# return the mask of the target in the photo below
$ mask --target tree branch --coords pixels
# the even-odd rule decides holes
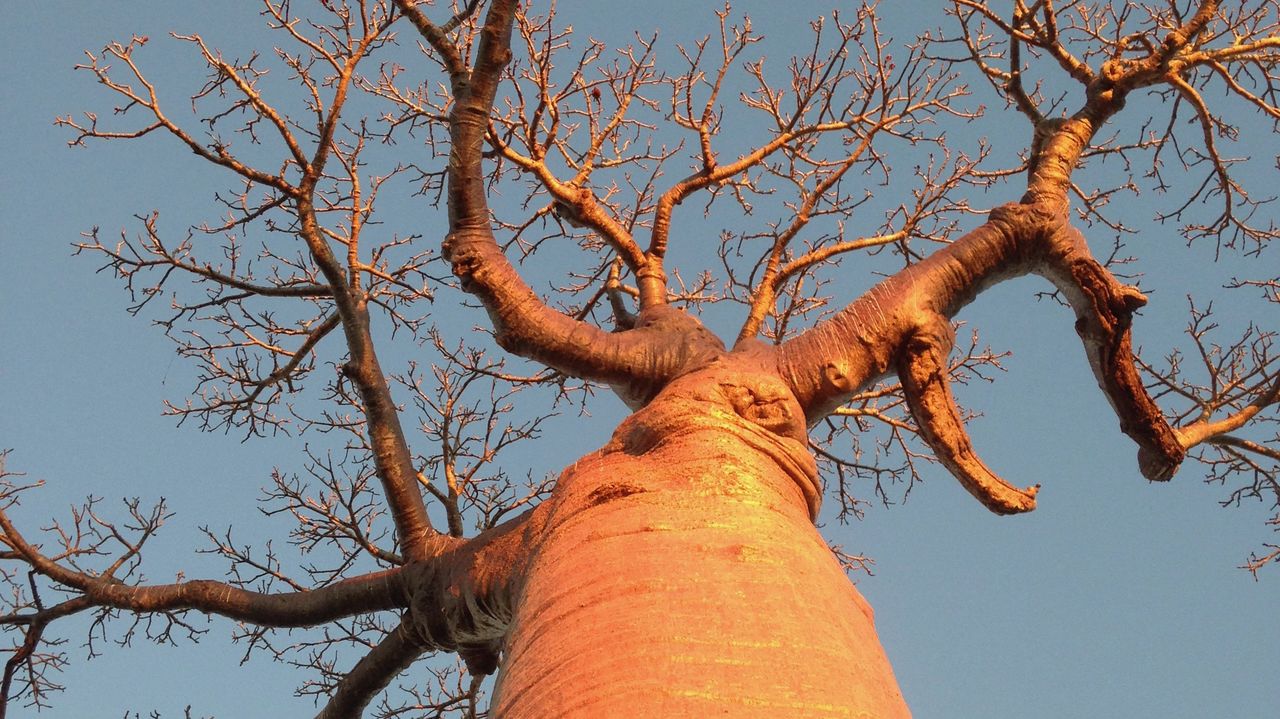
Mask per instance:
[[[124,584],[106,574],[95,576],[66,567],[42,553],[25,539],[4,512],[0,512],[0,529],[4,531],[3,541],[36,571],[57,583],[78,591],[95,606],[106,606],[137,612],[156,612],[194,610],[268,626],[287,627],[309,626],[360,613],[390,609],[405,606],[405,595],[400,576],[402,568],[395,568],[354,578],[309,591],[267,594],[245,590],[226,583],[212,580],[195,580],[163,585],[133,586]]]
[[[1059,286],[1077,314],[1076,325],[1095,375],[1121,421],[1121,429],[1139,445],[1139,463],[1145,477],[1155,480],[1169,479],[1186,453],[1146,391],[1135,368],[1129,331],[1132,312],[1146,302],[1136,289],[1122,285],[1091,256],[1083,238],[1053,206],[1008,205],[993,211],[989,221],[941,250],[885,280],[831,318],[779,347],[780,372],[791,384],[812,425],[869,384],[895,368],[906,388],[925,437],[966,487],[1008,511],[1027,504],[1029,497],[1016,498],[971,453],[945,388],[936,378],[946,358],[937,357],[936,340],[920,341],[936,334],[938,322],[952,317],[989,285],[1031,272],[1044,276]]]
[[[722,346],[694,320],[666,307],[656,307],[631,331],[613,334],[550,309],[520,278],[496,242],[491,225],[482,162],[491,108],[501,74],[511,55],[509,47],[516,3],[512,0],[495,0],[486,17],[476,59],[465,93],[457,97],[449,122],[453,145],[448,172],[449,233],[443,252],[464,289],[480,298],[491,319],[498,344],[507,351],[536,360],[568,375],[612,383],[629,403],[644,403],[690,357]],[[671,331],[684,335],[689,339],[671,342]]]
[[[931,327],[923,328],[908,339],[897,360],[897,373],[901,379],[905,397],[918,426],[920,434],[938,459],[960,482],[965,489],[991,511],[998,514],[1012,514],[1033,511],[1039,484],[1023,490],[1010,485],[990,470],[975,453],[950,389],[947,377],[947,356],[953,342],[953,331],[947,319],[937,317]]]
[[[320,120],[317,147],[300,184],[302,193],[296,202],[300,224],[299,233],[331,287],[335,288],[334,297],[351,357],[342,370],[355,384],[364,403],[370,446],[404,553],[411,558],[428,557],[428,540],[436,533],[431,524],[417,480],[417,474],[400,421],[398,408],[391,396],[385,373],[380,366],[371,332],[367,295],[351,282],[346,269],[334,254],[319,221],[313,196],[327,160],[334,151],[333,135],[338,125],[356,67],[382,28],[371,28],[358,44],[333,80],[333,97]]]
[[[365,706],[399,674],[409,668],[424,651],[407,623],[403,620],[341,678],[323,709],[316,715],[316,719],[348,719],[361,716]]]

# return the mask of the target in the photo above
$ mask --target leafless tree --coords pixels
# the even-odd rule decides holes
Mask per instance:
[[[74,145],[160,136],[231,178],[215,196],[216,218],[175,234],[152,212],[117,239],[89,231],[79,246],[123,281],[135,312],[154,317],[198,371],[196,387],[168,409],[180,421],[254,437],[294,431],[316,435],[299,472],[277,471],[260,501],[304,559],[238,543],[229,531],[208,529],[209,549],[229,565],[228,578],[145,582],[143,554],[170,512],[132,500],[120,515],[94,498],[41,530],[16,526],[8,511],[38,485],[0,467],[7,612],[2,621],[16,639],[3,675],[3,701],[45,707],[67,656],[48,626],[72,614],[92,615],[89,650],[109,625],[129,638],[199,637],[191,612],[233,618],[248,647],[309,671],[300,691],[317,696],[322,716],[480,716],[480,680],[503,664],[494,715],[546,716],[556,697],[525,690],[564,658],[537,629],[561,602],[592,596],[581,583],[548,595],[557,574],[604,566],[626,577],[648,570],[644,557],[722,544],[743,556],[792,550],[815,562],[809,534],[822,496],[818,468],[843,517],[917,479],[920,463],[938,461],[994,513],[1030,511],[1037,490],[1006,484],[976,456],[950,384],[988,375],[1002,359],[972,332],[958,344],[954,315],[995,282],[1039,274],[1071,310],[1094,372],[1151,480],[1167,480],[1188,455],[1236,502],[1257,497],[1280,513],[1280,362],[1269,317],[1229,337],[1206,303],[1192,299],[1186,346],[1140,360],[1130,344],[1133,315],[1148,299],[1118,275],[1125,244],[1143,240],[1117,199],[1143,189],[1164,198],[1155,219],[1221,254],[1263,258],[1277,232],[1269,194],[1245,185],[1240,137],[1271,137],[1280,121],[1280,6],[1275,2],[949,2],[947,24],[903,45],[889,41],[872,1],[813,20],[812,42],[779,67],[752,53],[761,32],[726,5],[710,35],[670,52],[653,36],[618,49],[576,36],[543,4],[323,1],[301,13],[289,0],[262,0],[262,17],[281,40],[271,53],[231,59],[197,35],[176,35],[208,68],[187,112],[166,105],[146,72],[146,37],[108,45],[79,66],[118,100],[108,121],[92,113],[59,119]],[[538,439],[549,415],[578,410],[603,386],[636,410],[605,448],[574,463],[556,482],[503,464],[510,447]],[[807,530],[744,539],[745,522],[709,539],[658,538],[655,516],[707,530],[756,488],[808,519]],[[972,92],[997,96],[1025,120],[1017,147],[955,148],[947,133],[987,116]],[[405,235],[381,226],[383,197],[413,188],[427,220]],[[723,206],[746,218],[707,249],[678,228]],[[857,685],[882,717],[906,711],[886,671]],[[637,544],[568,554],[577,522]],[[1228,290],[1280,304],[1280,279],[1262,274],[1235,279]],[[493,338],[459,343],[444,303],[459,303]],[[415,343],[416,361],[389,370],[379,354],[392,332]],[[728,349],[698,318],[732,310],[740,324]],[[401,690],[383,690],[429,652],[456,652],[461,660],[414,671]],[[687,592],[683,565],[670,564],[649,592]],[[887,277],[858,296],[846,279],[856,262]],[[641,612],[628,618],[650,631],[629,666],[646,665],[639,650],[671,639]],[[845,650],[883,661],[869,623]],[[1253,573],[1280,559],[1280,546],[1266,541],[1245,562]],[[618,667],[599,667],[583,696],[605,697]],[[547,287],[527,284],[540,262],[559,273]],[[843,576],[813,590],[848,598]],[[783,613],[769,621],[797,633],[803,619]],[[741,676],[780,671],[743,658]],[[1097,260],[1083,234],[1117,249]],[[757,134],[725,133],[735,114]],[[731,636],[707,652],[737,652]],[[725,603],[717,611],[776,611]],[[617,550],[638,566],[610,565]],[[837,550],[846,566],[865,561]]]

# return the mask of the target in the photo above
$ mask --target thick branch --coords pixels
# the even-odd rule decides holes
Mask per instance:
[[[406,622],[401,622],[343,676],[324,708],[316,715],[316,719],[347,719],[361,716],[365,706],[399,674],[409,668],[424,651]]]
[[[300,233],[322,273],[335,290],[334,297],[351,357],[342,370],[357,387],[364,405],[370,446],[401,545],[407,557],[420,559],[429,555],[429,539],[436,533],[431,524],[417,480],[417,472],[400,422],[399,411],[391,395],[387,380],[378,360],[371,332],[367,296],[351,280],[357,276],[355,267],[345,268],[335,255],[319,222],[313,196],[327,160],[336,149],[333,139],[357,65],[380,30],[371,28],[334,79],[334,95],[320,124],[318,144],[301,183],[302,197],[297,200],[297,213],[301,223]]]
[[[458,652],[474,676],[496,672],[499,649],[512,615],[532,550],[542,540],[548,512],[546,504],[540,506],[484,532],[472,540],[457,543],[435,561],[412,564],[406,579],[409,611],[404,619],[414,633],[413,643],[425,651],[445,650]]]
[[[1147,303],[1145,297],[1136,288],[1120,284],[1104,267],[1089,255],[1083,236],[1073,228],[1064,227],[1058,235],[1054,255],[1043,274],[1056,284],[1068,299],[1077,316],[1076,329],[1081,338],[1094,374],[1120,420],[1121,430],[1139,445],[1139,464],[1143,475],[1149,479],[1162,481],[1171,478],[1186,453],[1159,409],[1147,392],[1135,365],[1130,328],[1133,312]]]
[[[464,289],[480,298],[493,323],[496,341],[506,350],[536,360],[566,374],[616,384],[627,401],[643,402],[688,360],[723,348],[694,321],[666,307],[657,307],[643,318],[636,330],[614,334],[552,310],[523,282],[496,242],[491,225],[482,160],[491,107],[502,72],[510,57],[510,37],[516,2],[496,0],[485,19],[473,72],[464,92],[457,99],[449,122],[453,146],[448,169],[450,232],[443,249]],[[684,336],[673,341],[671,331],[677,330]]]
[[[946,359],[952,342],[952,329],[947,321],[939,317],[930,326],[924,327],[910,338],[898,356],[897,369],[908,404],[919,428],[920,434],[938,459],[960,482],[964,488],[992,512],[1000,515],[1033,511],[1039,484],[1022,490],[1010,485],[990,470],[975,453],[948,384]]]
[[[940,457],[966,486],[979,486],[996,481],[957,440],[950,441],[925,425],[952,422],[950,400],[931,377],[930,364],[942,365],[944,359],[911,349],[922,328],[933,327],[942,318],[949,319],[983,290],[1000,281],[1032,272],[1054,281],[1078,314],[1076,326],[1095,374],[1121,422],[1121,429],[1139,445],[1139,464],[1148,479],[1169,479],[1185,452],[1143,385],[1135,368],[1129,329],[1132,312],[1146,301],[1136,289],[1122,285],[1092,257],[1080,233],[1069,227],[1055,206],[1010,205],[994,210],[989,221],[942,250],[882,282],[827,321],[780,346],[780,372],[790,382],[812,425],[867,385],[896,368],[905,384],[916,384],[913,411],[926,413],[927,418],[917,417],[928,441],[931,430],[942,449]]]
[[[1052,130],[1031,157],[1032,171],[1025,200],[1038,203],[1059,202],[1064,204],[1072,173],[1096,132],[1124,106],[1128,95],[1135,89],[1167,83],[1185,92],[1186,84],[1178,75],[1196,62],[1209,63],[1216,55],[1191,52],[1218,10],[1217,0],[1202,0],[1189,20],[1169,33],[1159,45],[1151,45],[1147,55],[1136,60],[1117,55],[1102,63],[1097,72],[1067,53],[1059,41],[1054,10],[1048,2],[1043,7],[1044,25],[1038,26],[1035,40],[1001,22],[990,9],[980,8],[968,0],[959,0],[961,4],[981,13],[1005,29],[1015,46],[1020,41],[1044,48],[1056,57],[1063,66],[1085,89],[1086,103],[1069,118],[1055,118],[1037,123],[1037,133],[1045,122],[1052,122]]]
[[[779,360],[784,377],[790,380],[810,424],[816,423],[864,387],[893,371],[896,352],[919,327],[929,325],[936,316],[951,318],[985,288],[1000,281],[1028,273],[1034,268],[1032,239],[1051,218],[1038,208],[1015,205],[997,209],[988,221],[941,250],[884,280],[837,314],[780,346]]]
[[[129,586],[116,579],[110,571],[92,576],[46,556],[24,538],[1,511],[0,530],[13,558],[25,562],[37,573],[78,594],[74,598],[55,607],[32,614],[0,618],[0,623],[42,627],[54,619],[92,607],[111,607],[137,613],[199,611],[270,627],[312,626],[359,614],[406,608],[400,627],[357,664],[321,716],[349,716],[424,651],[458,651],[475,677],[492,673],[532,547],[542,540],[547,512],[541,505],[466,542],[439,535],[432,540],[430,558],[311,590],[271,594],[249,591],[222,582],[201,580],[150,586]],[[38,642],[39,631],[29,635]]]

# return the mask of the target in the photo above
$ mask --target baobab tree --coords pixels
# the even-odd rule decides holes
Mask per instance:
[[[466,670],[422,685],[421,712],[478,714],[480,679],[496,673],[490,716],[907,716],[866,606],[815,527],[824,498],[855,514],[854,478],[909,479],[925,452],[997,515],[1032,511],[1038,488],[1005,482],[978,457],[950,387],[999,359],[956,333],[956,314],[996,282],[1031,274],[1072,311],[1086,357],[1148,480],[1167,481],[1190,456],[1239,493],[1279,498],[1277,438],[1265,435],[1280,397],[1272,333],[1261,324],[1222,344],[1207,306],[1192,304],[1190,339],[1199,368],[1176,352],[1159,361],[1136,356],[1130,332],[1147,296],[1120,275],[1121,251],[1094,252],[1131,233],[1114,199],[1141,186],[1179,196],[1159,219],[1219,251],[1261,256],[1276,233],[1264,190],[1246,187],[1224,146],[1245,130],[1269,138],[1280,115],[1272,79],[1278,50],[1275,3],[1069,4],[1015,2],[1012,10],[955,0],[947,25],[900,46],[881,33],[875,4],[862,4],[813,22],[813,42],[778,67],[752,55],[758,26],[724,8],[716,31],[659,66],[659,41],[643,36],[624,49],[577,43],[547,8],[514,3],[321,3],[312,16],[267,0],[262,15],[282,39],[271,60],[227,58],[199,35],[179,35],[209,70],[190,102],[195,122],[170,106],[146,69],[142,36],[91,53],[81,67],[119,100],[109,121],[91,113],[59,119],[75,144],[161,137],[236,183],[216,196],[219,217],[174,238],[155,213],[118,239],[90,231],[79,245],[124,281],[137,313],[152,313],[198,370],[197,388],[170,412],[202,428],[260,436],[293,430],[339,439],[330,452],[309,448],[304,479],[279,471],[266,491],[264,510],[293,519],[292,542],[333,556],[294,575],[271,549],[256,553],[212,530],[212,550],[231,562],[229,580],[143,581],[142,551],[168,516],[165,507],[128,503],[126,520],[114,521],[92,500],[42,537],[7,512],[31,487],[8,473],[1,518],[16,644],[4,674],[4,698],[42,704],[62,655],[45,640],[52,622],[91,613],[95,628],[129,616],[159,638],[188,631],[191,612],[234,618],[252,649],[308,657],[322,717],[357,716],[398,676],[429,652],[456,652]],[[632,411],[605,446],[571,463],[554,480],[522,482],[497,466],[503,451],[537,435],[543,414],[511,414],[514,393],[566,406],[607,385]],[[966,82],[984,83],[1022,119],[1019,147],[958,151],[945,133],[984,116]],[[697,206],[761,217],[767,205],[784,212],[708,244],[680,228]],[[407,185],[418,193],[423,224],[404,236],[380,230],[382,202]],[[849,289],[848,259],[870,254],[894,267],[861,295]],[[413,338],[428,359],[389,371],[383,348],[392,332]],[[446,326],[456,310],[492,335],[460,347]],[[1277,281],[1264,269],[1234,284],[1277,303]],[[839,450],[879,426],[887,439],[850,459]],[[319,637],[282,647],[277,628],[328,627]],[[734,333],[720,337],[703,318],[736,308]],[[733,112],[756,118],[754,137],[725,132]],[[545,257],[561,273],[550,287],[527,280]],[[447,312],[425,307],[459,290],[469,297]],[[888,166],[899,156],[916,167],[900,186]],[[1278,557],[1266,544],[1247,563],[1255,572]]]

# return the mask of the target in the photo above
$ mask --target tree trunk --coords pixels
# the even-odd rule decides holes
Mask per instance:
[[[493,704],[493,715],[502,719],[562,717],[905,717],[910,716],[875,632],[871,609],[854,588],[812,524],[821,494],[815,464],[805,445],[804,413],[776,374],[734,353],[672,383],[649,405],[621,424],[608,446],[567,468],[545,510],[547,524],[518,591]]]

